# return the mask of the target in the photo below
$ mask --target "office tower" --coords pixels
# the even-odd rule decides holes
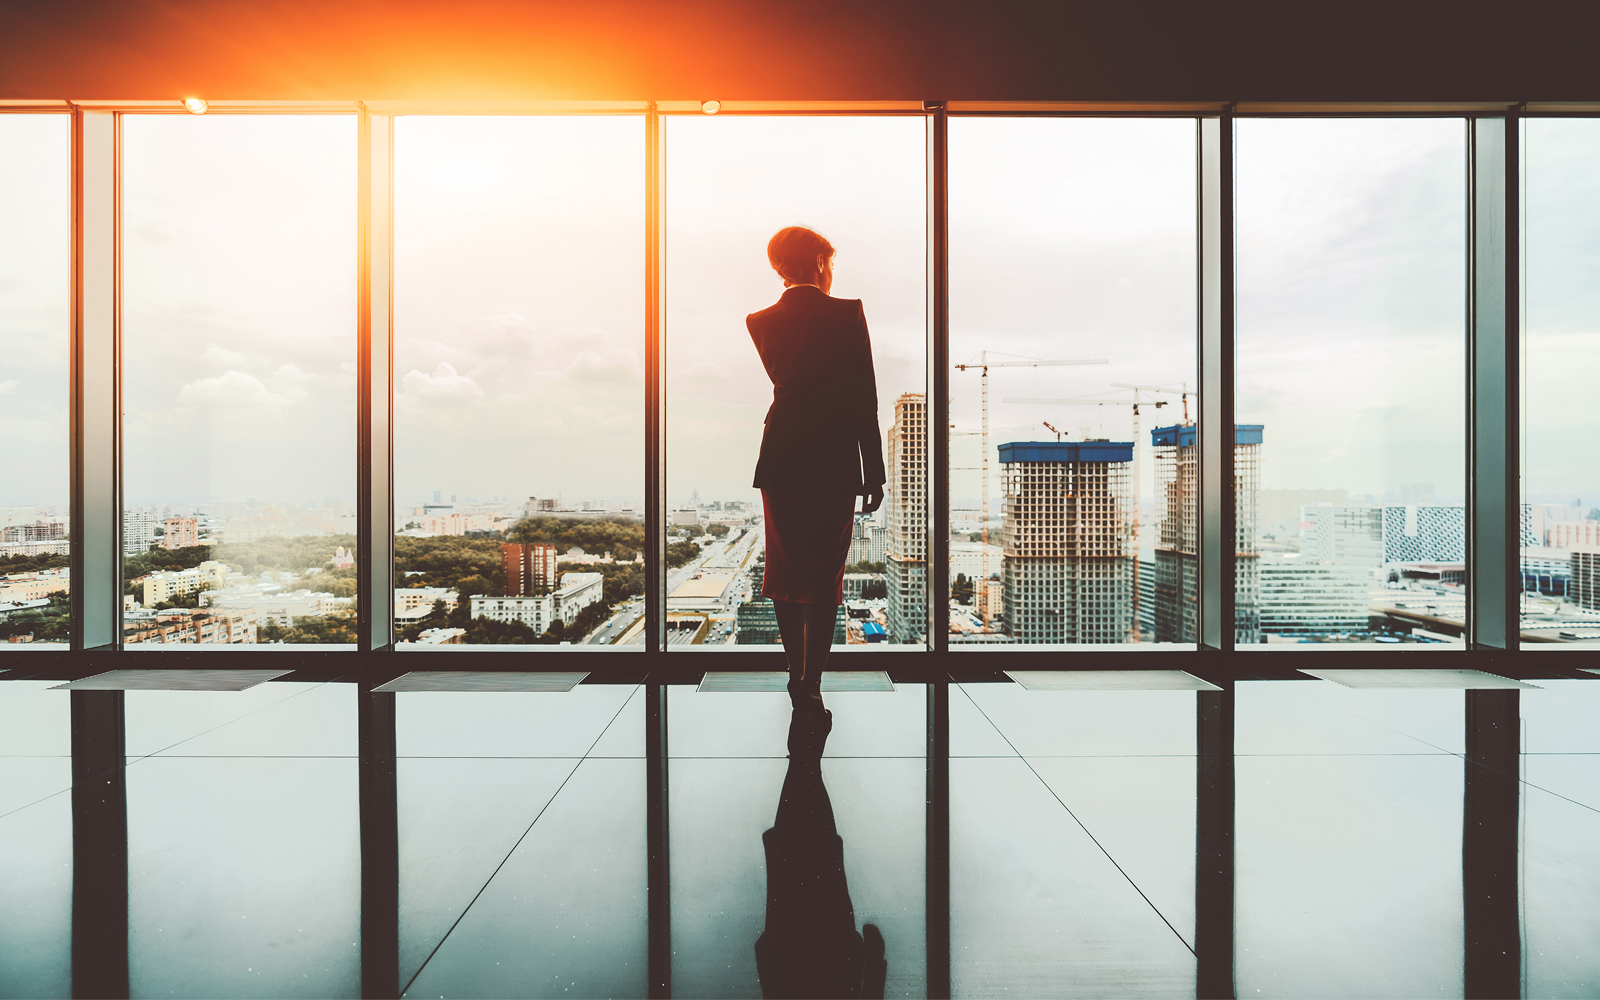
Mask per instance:
[[[926,636],[927,497],[926,482],[927,408],[924,394],[907,392],[897,399],[888,439],[886,499],[889,535],[885,553],[888,582],[888,641],[902,643],[923,642]]]
[[[1151,432],[1155,463],[1157,498],[1162,507],[1155,548],[1156,588],[1155,629],[1157,642],[1199,642],[1199,613],[1199,450],[1193,423],[1156,428]],[[1234,440],[1236,522],[1233,552],[1235,560],[1234,642],[1251,643],[1259,641],[1258,505],[1262,425],[1235,425]]]
[[[1132,442],[1068,441],[1001,443],[999,454],[1004,495],[1002,568],[1005,624],[1015,643],[1112,643],[1133,640],[1133,558],[1131,476]]]
[[[505,543],[502,547],[502,562],[504,577],[505,596],[531,596],[548,593],[555,584],[557,576],[557,550],[554,545],[538,543],[525,544]]]
[[[1571,548],[1569,573],[1570,577],[1567,593],[1572,602],[1582,608],[1590,610],[1600,610],[1600,546],[1590,545],[1578,545]]]
[[[1368,566],[1317,559],[1302,553],[1264,554],[1259,559],[1259,627],[1262,632],[1275,635],[1313,637],[1341,633],[1364,632],[1369,628],[1369,588],[1372,582],[1372,570]]]
[[[1384,562],[1383,508],[1374,506],[1320,504],[1303,506],[1298,517],[1305,526],[1300,551],[1303,558],[1313,562],[1324,562],[1347,566],[1360,566],[1372,571]]]

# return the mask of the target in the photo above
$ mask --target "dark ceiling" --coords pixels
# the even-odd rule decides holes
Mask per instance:
[[[507,100],[512,99],[836,99],[1375,101],[1574,101],[1600,98],[1592,45],[1600,25],[1600,2],[1520,2],[1493,8],[1463,3],[1170,2],[875,0],[592,0],[577,2],[488,0],[0,0],[0,99],[152,99],[195,93],[213,99]]]

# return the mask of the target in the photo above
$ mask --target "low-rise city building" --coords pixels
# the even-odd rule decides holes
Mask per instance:
[[[124,622],[124,644],[160,643],[165,644],[253,644],[257,642],[257,619],[250,610],[226,612],[191,610],[175,610]]]
[[[559,586],[550,593],[527,596],[473,596],[470,600],[471,617],[507,622],[521,622],[540,634],[546,632],[557,619],[569,625],[584,608],[601,600],[603,596],[604,575],[599,573],[568,572],[560,575]]]
[[[70,593],[70,568],[62,567],[23,574],[14,574],[0,578],[0,602],[11,603],[44,599],[54,593]]]
[[[466,630],[462,628],[434,628],[423,630],[416,639],[417,643],[427,645],[459,644],[463,642]]]
[[[227,586],[230,570],[226,564],[215,560],[207,560],[194,567],[182,570],[153,572],[142,578],[143,590],[142,605],[147,608],[206,590],[220,590]]]

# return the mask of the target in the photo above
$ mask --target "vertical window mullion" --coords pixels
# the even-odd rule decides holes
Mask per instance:
[[[665,290],[662,278],[665,232],[664,203],[665,159],[663,154],[662,121],[653,101],[646,115],[646,181],[645,410],[645,645],[648,655],[666,651],[666,543],[664,358],[663,327]]]
[[[1520,504],[1518,470],[1518,222],[1517,188],[1519,116],[1510,112],[1503,116],[1469,118],[1468,230],[1467,457],[1468,472],[1467,523],[1467,627],[1470,648],[1516,650],[1520,636],[1517,601],[1520,584]]]
[[[928,224],[929,228],[928,325],[929,406],[927,413],[925,467],[929,483],[928,560],[925,582],[928,619],[928,648],[942,654],[949,650],[950,471],[949,448],[950,415],[949,398],[949,304],[948,115],[943,102],[928,102]]]
[[[1198,283],[1200,384],[1197,438],[1200,452],[1199,547],[1200,644],[1207,648],[1231,652],[1234,646],[1236,497],[1234,487],[1234,273],[1233,116],[1226,113],[1218,117],[1199,119],[1199,277]]]
[[[121,417],[119,277],[120,116],[112,111],[74,111],[73,148],[73,287],[71,413],[71,506],[72,644],[75,649],[117,648],[121,641]]]
[[[393,140],[393,116],[361,113],[358,160],[358,524],[358,647],[362,652],[393,647],[393,561],[394,557],[393,420],[394,393],[392,335],[393,267]]]

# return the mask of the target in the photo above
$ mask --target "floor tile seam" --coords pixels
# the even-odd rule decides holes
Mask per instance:
[[[790,757],[786,754],[749,754],[747,755],[696,755],[668,756],[666,760],[786,760]],[[830,760],[926,760],[926,754],[887,755],[825,755],[821,759]]]
[[[1527,788],[1533,789],[1562,800],[1591,812],[1600,813],[1600,807],[1593,806],[1557,792],[1551,789],[1535,784],[1519,777],[1519,784]]]
[[[1438,752],[1420,752],[1416,751],[1387,753],[1383,752],[1240,752],[1236,751],[1233,755],[1236,759],[1243,758],[1307,758],[1442,758],[1446,757],[1464,759],[1464,754],[1446,751]]]
[[[166,753],[176,747],[276,707],[296,698],[320,689],[331,682],[315,682],[308,687],[255,710],[192,735],[146,755],[136,755],[131,763]]]
[[[1345,707],[1336,705],[1315,697],[1302,690],[1295,690],[1291,687],[1289,693],[1330,709],[1340,712],[1414,741],[1446,753],[1454,753],[1427,740],[1373,719]],[[1415,691],[1430,690],[1434,691],[1449,690],[1462,690],[1465,695],[1465,689],[1431,689],[1418,688],[1414,689],[1387,689],[1391,690],[1410,690]]]
[[[968,699],[974,707],[1016,753],[1016,758],[1025,766],[1071,818],[1157,916],[1179,940],[1192,956],[1196,955],[1194,947],[1177,929],[1130,875],[1060,796],[1050,784],[1016,748],[1010,739],[988,715],[966,689],[965,685],[958,683],[956,685]]]
[[[578,760],[547,800],[478,890],[434,946],[407,983],[400,989],[399,995],[403,997],[421,976],[448,939],[470,912],[526,838],[588,758],[588,751]],[[642,683],[635,686],[628,696],[618,707],[612,718],[596,737],[587,750],[592,751],[598,744],[627,707],[643,688]]]
[[[12,816],[62,795],[70,793],[76,784],[59,789],[33,801],[25,803],[0,814],[0,823]]]

